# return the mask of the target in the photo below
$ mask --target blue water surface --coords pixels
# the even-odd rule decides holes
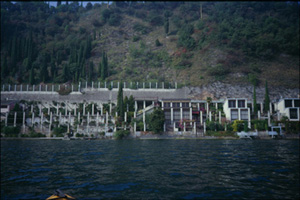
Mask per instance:
[[[72,141],[44,140],[1,140],[1,199],[45,199],[53,194],[54,190],[59,188],[66,193],[79,199],[250,199],[299,199],[299,140],[255,140],[251,141],[243,140],[124,140]]]

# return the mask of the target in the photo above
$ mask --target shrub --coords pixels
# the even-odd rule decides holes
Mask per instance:
[[[119,130],[114,133],[114,137],[117,139],[123,139],[123,138],[128,136],[130,133],[130,131],[124,130]]]
[[[53,129],[52,133],[54,134],[58,137],[63,137],[63,132],[64,134],[67,130],[67,127],[65,126],[60,126],[62,127],[57,127]]]
[[[157,47],[162,45],[158,39],[156,39],[155,44]]]
[[[19,126],[13,127],[5,126],[4,128],[0,128],[2,129],[1,132],[2,133],[6,134],[5,135],[5,136],[10,137],[16,137],[20,132],[21,128]]]
[[[63,86],[62,86],[59,91],[58,90],[59,95],[69,95],[71,92],[71,88],[67,88]]]
[[[132,41],[135,42],[141,39],[140,38],[139,36],[138,36],[133,36]]]

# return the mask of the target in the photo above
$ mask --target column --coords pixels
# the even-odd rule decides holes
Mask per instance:
[[[196,134],[196,120],[193,125],[194,125],[194,134]]]
[[[136,118],[136,114],[138,113],[134,112],[134,118]]]
[[[177,89],[177,82],[175,82],[175,89]]]
[[[35,85],[33,85],[33,93],[35,90]]]
[[[127,112],[123,113],[125,114],[124,119],[125,122],[127,122]]]
[[[59,104],[58,102],[56,107],[57,109],[56,115],[58,115],[59,111]]]
[[[203,111],[200,111],[200,124],[203,125]]]
[[[176,125],[175,121],[173,124],[173,130],[175,134]]]
[[[191,103],[190,103],[190,119],[192,121],[192,107],[191,107]],[[192,122],[191,122],[192,123]],[[192,125],[192,124],[191,124]]]
[[[212,115],[210,110],[209,113],[209,121],[212,121]]]
[[[14,112],[14,127],[16,127],[16,122],[17,112]]]
[[[39,90],[41,93],[41,83],[39,86]]]
[[[69,112],[69,118],[68,121],[70,125],[71,123],[71,112]]]
[[[145,110],[143,110],[143,123],[145,123]]]
[[[164,102],[162,100],[162,110],[164,110]]]
[[[94,82],[92,80],[92,88],[93,90],[93,86]]]
[[[5,118],[5,126],[7,126],[8,118],[8,113],[7,111]]]
[[[216,101],[215,105],[216,103],[216,110],[218,110],[218,103]]]
[[[49,130],[49,135],[50,137],[52,123],[52,112],[50,113],[50,117]]]
[[[50,104],[48,107],[48,112],[47,112],[49,116],[50,112]]]
[[[268,125],[270,128],[271,124],[271,120],[270,111],[268,111]]]
[[[92,105],[92,116],[94,116],[94,102]]]
[[[204,135],[206,132],[206,122],[203,123],[204,129]]]
[[[89,127],[89,123],[90,121],[89,117],[89,113],[88,111],[87,118],[87,127]]]
[[[156,90],[158,87],[158,83],[156,81]]]
[[[32,128],[34,125],[34,112],[32,112]]]
[[[98,82],[98,89],[100,89],[100,82]]]
[[[278,110],[277,113],[277,120],[280,121],[280,114]]]
[[[263,103],[259,103],[261,104],[260,109],[261,107],[260,112],[263,113]]]
[[[260,120],[261,117],[260,112],[259,110],[258,112],[258,119]]]
[[[110,115],[112,115],[112,102],[110,102]]]
[[[134,122],[134,131],[136,137],[136,122]]]
[[[42,110],[41,106],[42,107],[39,103],[39,114],[41,117]]]
[[[54,92],[54,85],[52,83],[52,92]]]
[[[86,90],[87,88],[87,80],[86,82]]]
[[[146,122],[143,123],[144,127],[144,132],[146,132]]]
[[[172,123],[174,119],[173,118],[173,102],[170,103],[171,111],[171,121]]]
[[[146,101],[143,101],[143,109],[147,108],[146,107]]]
[[[23,119],[22,124],[24,128],[25,126],[25,112],[23,112]]]
[[[106,112],[106,124],[108,124],[108,112]]]
[[[135,101],[135,111],[136,113],[138,109],[137,102],[138,101]]]
[[[83,103],[83,117],[85,114],[85,103]]]
[[[100,105],[101,111],[101,115],[103,115],[103,104]]]
[[[80,83],[78,86],[78,92],[80,92]]]
[[[221,124],[221,111],[219,111],[219,124]]]
[[[27,93],[29,89],[29,85],[27,85]]]
[[[162,89],[164,89],[164,82],[162,82]]]
[[[143,82],[143,89],[145,89],[145,82]]]
[[[251,129],[251,119],[250,108],[248,108],[248,128]]]
[[[80,112],[78,112],[78,126],[80,123]],[[78,131],[77,130],[77,132],[78,132]]]
[[[105,81],[104,86],[104,88],[108,88],[106,87],[107,83]]]
[[[22,83],[20,86],[20,90],[22,93]]]
[[[164,132],[166,132],[166,124],[164,122]]]
[[[33,113],[33,105],[31,105],[31,113]]]
[[[8,90],[8,91],[12,90],[10,89],[11,87],[9,83]]]
[[[180,118],[181,122],[183,118],[183,113],[182,102],[180,102]]]
[[[120,88],[120,84],[119,81],[117,85],[118,89]]]
[[[58,127],[60,127],[61,123],[61,112],[59,112],[59,123]]]
[[[240,109],[238,109],[238,120],[241,120],[241,116]]]
[[[97,112],[96,123],[96,124],[98,128],[99,120],[99,112]]]
[[[139,87],[139,82],[137,82],[137,90]]]
[[[40,125],[42,131],[43,125],[43,114],[42,112],[41,116]]]
[[[75,103],[74,112],[74,116],[76,116],[77,103],[76,105]]]
[[[122,83],[124,84],[124,90],[126,87],[126,82]]]
[[[67,103],[65,101],[65,116],[67,116]]]
[[[46,93],[47,91],[47,86],[49,85],[44,86],[46,87]],[[73,91],[73,90],[72,89],[72,91]]]
[[[269,105],[270,111],[271,115],[273,112],[272,108],[272,104],[271,101]]]
[[[184,122],[184,132],[186,132],[186,122]]]

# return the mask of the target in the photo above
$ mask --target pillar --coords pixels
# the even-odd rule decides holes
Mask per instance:
[[[43,114],[42,112],[41,116],[40,125],[42,131],[43,125]]]
[[[164,82],[162,82],[162,89],[164,89]]]
[[[190,104],[190,120],[192,121],[192,108]],[[191,103],[190,103],[191,104]]]
[[[171,101],[170,105],[171,109],[171,121],[172,123],[174,119],[173,118],[173,103]]]
[[[177,82],[175,82],[175,89],[177,89]]]
[[[193,126],[194,124],[194,134],[196,134],[196,130],[197,132],[196,127],[196,122],[194,122]]]
[[[57,109],[56,115],[58,115],[59,111],[59,104],[58,102],[56,107]]]
[[[277,120],[280,121],[280,114],[278,110],[277,113]]]
[[[89,115],[89,111],[87,114],[87,127],[89,127],[89,121],[90,123]]]
[[[145,82],[143,82],[143,89],[145,89]]]
[[[23,119],[22,124],[24,128],[25,125],[25,112],[23,112]]]
[[[33,85],[33,93],[35,90],[35,85]]]
[[[173,124],[173,130],[175,134],[176,125],[175,121]]]
[[[182,102],[180,102],[180,118],[181,122],[183,118],[183,113]]]
[[[103,104],[100,105],[101,111],[101,115],[103,115]]]
[[[32,112],[32,128],[34,125],[34,112]]]
[[[93,88],[94,82],[92,80],[92,90]]]
[[[39,103],[39,115],[41,116],[42,111],[42,107]]]
[[[67,103],[65,101],[65,116],[67,116]]]
[[[203,111],[200,111],[200,124],[203,125]]]
[[[145,110],[143,110],[143,123],[145,123]]]
[[[108,88],[106,87],[107,85],[107,83],[105,81],[104,86],[104,88]]]
[[[251,129],[251,119],[250,108],[248,108],[248,128]]]
[[[80,92],[80,83],[78,86],[78,92]]]
[[[156,81],[156,90],[158,87],[158,83]]]
[[[143,123],[144,127],[144,132],[146,132],[146,122]]]
[[[16,127],[16,122],[17,112],[14,112],[14,127]]]
[[[27,93],[29,89],[29,85],[27,85]]]
[[[92,116],[94,116],[94,104],[92,104]]]
[[[58,124],[59,128],[61,124],[61,112],[59,112],[59,126]]]
[[[47,112],[49,116],[50,112],[50,106],[48,106],[48,112]]]
[[[87,88],[87,80],[86,82],[86,90]]]
[[[48,88],[47,87],[48,85],[45,86],[46,90],[45,88],[46,91],[46,93]],[[73,91],[73,90],[72,89],[72,91]]]
[[[166,131],[166,124],[164,122],[164,126],[163,129],[165,133]]]
[[[206,122],[203,123],[204,131],[204,135],[206,132]]]
[[[137,102],[138,101],[135,101],[135,111],[136,113],[138,109]]]
[[[98,128],[99,118],[99,112],[97,112],[96,123],[96,124]]]
[[[136,114],[138,113],[134,112],[134,118],[136,118]]]
[[[71,87],[72,89],[72,93],[74,89],[73,84],[72,83]]]
[[[164,102],[162,100],[162,110],[164,110]]]
[[[212,121],[212,115],[210,110],[209,113],[209,121]]]
[[[241,112],[240,111],[242,110],[238,109],[238,120],[241,120]]]
[[[124,82],[123,84],[124,86],[124,90],[126,87],[126,82]]]
[[[11,87],[9,83],[8,90],[9,92],[11,89]]]
[[[106,112],[106,124],[108,124],[108,112]]]
[[[70,125],[71,123],[71,112],[69,112],[69,118],[68,121]]]
[[[54,85],[52,83],[52,92],[54,92]]]
[[[76,116],[76,114],[77,104],[75,104],[74,112],[74,116]]]
[[[260,109],[261,107],[260,112],[263,113],[263,103],[259,103],[261,104]]]
[[[221,124],[221,111],[219,111],[219,124]]]
[[[272,108],[272,104],[271,101],[269,105],[270,111],[271,115],[273,112]]]
[[[80,112],[78,112],[78,124],[80,124]],[[78,132],[78,131],[77,130],[77,132]]]
[[[117,85],[118,89],[120,88],[120,84],[119,81]]]
[[[49,130],[49,136],[51,132],[52,120],[52,112],[50,113],[50,117]]]
[[[39,90],[41,93],[41,83],[39,86]]]
[[[260,111],[258,111],[258,117],[259,121],[261,117],[260,115]]]
[[[139,82],[137,82],[137,90],[139,87]]]
[[[33,105],[31,105],[31,113],[33,113]]]
[[[60,85],[58,85],[58,90],[60,90]]]
[[[83,117],[85,114],[85,103],[83,103]]]
[[[136,137],[136,122],[134,122],[134,131]]]
[[[112,103],[110,101],[110,116],[112,113]]]
[[[147,108],[146,107],[146,101],[143,101],[143,109]]]
[[[100,89],[100,82],[98,82],[98,89]]]
[[[125,114],[124,117],[124,121],[127,122],[127,112],[123,113]]]
[[[184,132],[186,132],[186,122],[184,122]]]
[[[8,113],[7,111],[5,118],[5,126],[7,126],[8,118]]]
[[[271,120],[270,111],[268,111],[268,125],[270,128],[271,124]]]

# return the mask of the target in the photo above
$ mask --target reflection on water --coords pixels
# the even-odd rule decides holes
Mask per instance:
[[[44,199],[48,197],[58,188],[75,197],[82,199],[116,198],[129,199],[220,199],[243,199],[247,198],[264,199],[299,199],[299,141],[283,140],[259,140],[255,141],[235,140],[161,140],[87,141],[9,140],[1,142],[1,199]]]

